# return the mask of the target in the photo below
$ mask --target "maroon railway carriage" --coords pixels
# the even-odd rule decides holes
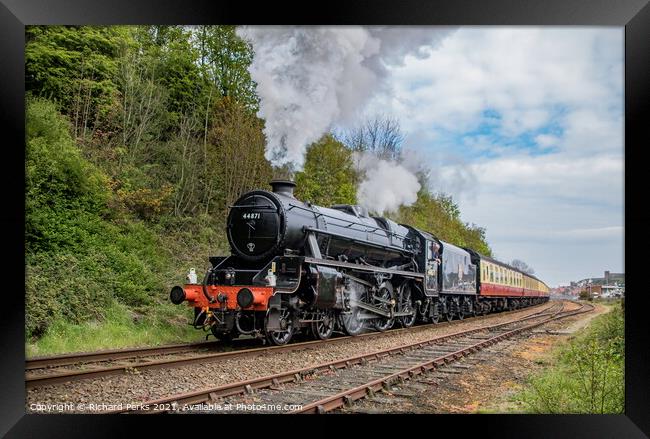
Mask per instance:
[[[549,297],[549,287],[537,278],[500,261],[481,255],[470,249],[466,249],[472,256],[472,262],[478,266],[477,281],[478,299],[479,303],[489,304],[490,308],[505,309],[513,309],[547,301]]]

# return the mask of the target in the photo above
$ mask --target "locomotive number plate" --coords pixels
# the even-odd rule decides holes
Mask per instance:
[[[261,217],[261,213],[257,212],[258,213],[253,212],[255,213],[246,213],[242,214],[242,218],[245,219],[260,219]]]

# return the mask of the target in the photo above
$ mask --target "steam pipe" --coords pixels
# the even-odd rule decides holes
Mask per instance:
[[[204,295],[208,300],[209,303],[215,303],[216,299],[214,297],[210,296],[208,292],[207,291],[207,284],[209,277],[212,272],[213,268],[209,268],[211,269],[208,269],[202,283],[202,290]]]

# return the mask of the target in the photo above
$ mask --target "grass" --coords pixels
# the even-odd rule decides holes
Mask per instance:
[[[590,325],[582,329],[572,338],[556,347],[542,363],[547,366],[544,370],[532,376],[522,389],[511,395],[506,402],[508,412],[561,414],[574,413],[589,414],[622,413],[624,409],[624,324],[623,311],[620,301],[607,303],[610,311],[593,319]],[[488,406],[479,413],[498,413],[498,408]]]
[[[155,307],[155,314],[139,315],[130,310],[127,306],[114,302],[106,309],[103,321],[94,320],[78,324],[73,324],[60,320],[55,321],[48,329],[45,335],[37,340],[27,341],[26,346],[26,353],[27,357],[73,352],[141,346],[151,346],[174,343],[200,341],[204,340],[204,333],[193,328],[188,324],[192,314],[190,309],[170,304],[161,304]]]

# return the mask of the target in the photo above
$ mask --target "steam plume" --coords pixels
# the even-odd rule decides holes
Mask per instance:
[[[357,169],[363,173],[364,177],[358,188],[357,195],[357,202],[371,211],[380,214],[396,210],[402,205],[409,206],[417,200],[417,194],[421,187],[417,174],[423,170],[421,162],[417,163],[411,159],[412,153],[408,152],[404,154],[409,159],[404,159],[399,162],[391,160],[381,159],[368,152],[355,153],[355,160],[357,164]]]
[[[318,139],[335,123],[352,119],[360,113],[370,97],[376,93],[389,92],[386,82],[387,74],[386,66],[400,64],[408,54],[419,57],[427,56],[429,50],[451,31],[443,28],[387,27],[292,27],[263,26],[237,28],[238,35],[252,43],[255,54],[253,62],[249,69],[261,100],[259,116],[266,120],[265,131],[267,139],[266,157],[277,165],[291,162],[302,168],[305,147]]]

